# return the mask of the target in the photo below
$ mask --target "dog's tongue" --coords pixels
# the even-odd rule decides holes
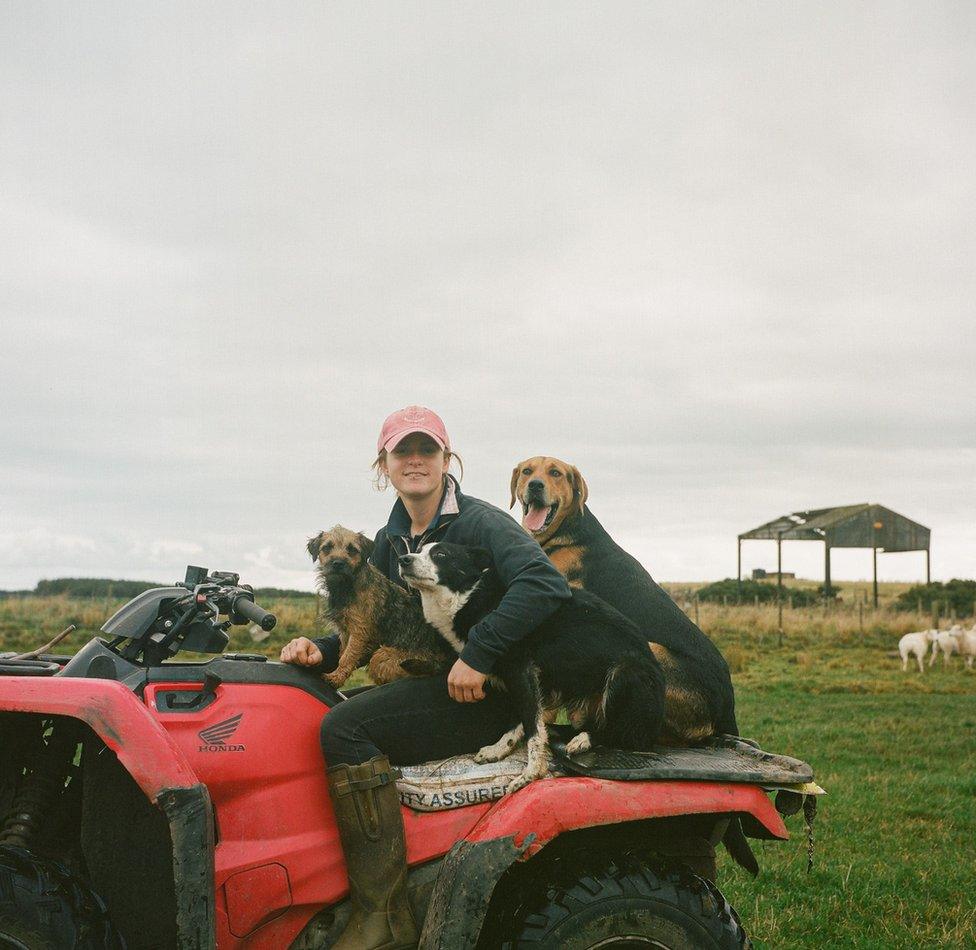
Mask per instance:
[[[530,531],[538,531],[543,527],[548,511],[548,507],[542,507],[530,506],[523,519],[523,526]]]

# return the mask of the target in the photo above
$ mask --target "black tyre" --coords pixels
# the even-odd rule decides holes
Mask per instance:
[[[649,947],[671,950],[740,950],[751,945],[740,924],[738,916],[714,885],[682,868],[652,867],[636,858],[621,858],[606,861],[575,876],[571,881],[552,885],[534,901],[529,899],[515,919],[510,940],[501,945],[508,950],[535,948],[542,950],[602,950]]]
[[[0,949],[5,950],[124,950],[125,945],[109,919],[104,902],[86,885],[63,865],[55,861],[42,859],[24,849],[0,845]]]
[[[37,947],[43,946],[49,941],[46,936],[23,922],[0,916],[0,950],[33,950]]]

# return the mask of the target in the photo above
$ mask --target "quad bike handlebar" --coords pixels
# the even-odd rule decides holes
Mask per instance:
[[[248,620],[257,624],[265,631],[270,631],[276,626],[277,620],[275,615],[265,610],[255,603],[253,599],[253,593],[243,592],[233,600],[231,616],[241,616]]]
[[[209,572],[205,567],[188,566],[184,581],[171,587],[147,590],[120,608],[102,627],[102,631],[113,638],[107,646],[127,660],[148,665],[157,665],[183,649],[206,653],[222,653],[229,641],[227,631],[230,626],[255,623],[268,632],[275,627],[278,618],[255,603],[252,587],[240,584],[240,575],[230,572]]]

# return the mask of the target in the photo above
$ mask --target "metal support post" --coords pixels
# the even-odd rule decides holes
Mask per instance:
[[[830,547],[829,540],[825,539],[825,582],[824,586],[825,598],[825,603],[829,601],[832,587],[831,580],[830,553]]]
[[[782,564],[782,534],[780,533],[777,538],[777,595],[778,617],[778,628],[780,644],[782,646],[783,634],[783,587]]]

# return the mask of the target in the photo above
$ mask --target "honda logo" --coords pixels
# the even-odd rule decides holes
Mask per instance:
[[[244,751],[245,747],[240,744],[228,744],[228,740],[236,732],[244,714],[241,713],[212,725],[202,730],[198,734],[204,743],[198,751],[205,752]]]

